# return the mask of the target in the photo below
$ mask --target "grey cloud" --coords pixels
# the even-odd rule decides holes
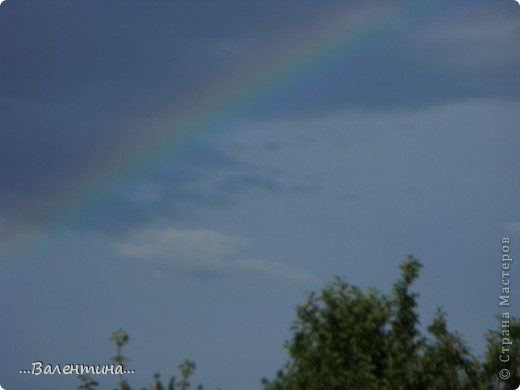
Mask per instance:
[[[282,187],[280,183],[275,180],[271,177],[252,174],[240,174],[236,175],[232,175],[226,178],[219,183],[219,188],[227,192],[234,192],[251,189],[258,189],[273,193],[281,191]]]
[[[210,87],[225,86],[225,80],[255,52],[269,49],[271,43],[316,16],[326,14],[329,5],[304,1],[295,6],[287,2],[224,2],[220,4],[176,2],[107,2],[101,6],[93,1],[47,2],[19,0],[2,9],[0,25],[0,126],[0,180],[1,212],[4,218],[39,224],[60,209],[64,201],[86,193],[95,185],[92,178],[121,159],[127,142],[151,138],[156,130],[143,126],[127,126],[155,115],[190,99],[194,101]],[[460,16],[440,18],[416,34],[391,36],[381,47],[365,48],[361,54],[331,63],[308,79],[297,80],[290,91],[268,98],[251,112],[251,119],[269,123],[280,117],[320,116],[331,111],[350,109],[388,110],[407,109],[484,97],[518,99],[520,91],[517,65],[520,59],[515,40],[519,26],[517,20],[506,5],[490,5],[482,0],[459,4]],[[195,145],[196,152],[172,167],[167,163],[161,168],[149,173],[143,183],[132,183],[125,192],[114,193],[103,214],[104,221],[86,221],[85,225],[119,225],[156,218],[162,213],[168,216],[187,215],[195,205],[229,206],[237,194],[246,189],[266,190],[271,193],[291,188],[302,193],[310,185],[304,181],[285,183],[283,174],[263,171],[260,164],[247,165],[216,145],[211,148]],[[275,153],[290,143],[298,148],[309,139],[295,132],[284,141],[263,140],[266,150]],[[445,2],[439,2],[440,12],[449,13],[454,7],[441,8]]]
[[[221,232],[207,229],[194,229],[188,230],[168,227],[166,228],[144,228],[130,233],[120,241],[114,243],[116,250],[121,254],[127,257],[140,259],[144,261],[158,262],[175,265],[208,273],[238,270],[258,273],[292,280],[305,281],[311,280],[312,276],[305,271],[278,263],[262,260],[244,258],[244,254],[248,241],[241,237],[228,235]]]
[[[138,2],[111,2],[104,5],[102,13],[97,5],[79,1],[73,4],[21,3],[18,17],[0,25],[0,43],[3,53],[9,60],[0,64],[3,96],[65,102],[76,101],[95,107],[104,107],[113,111],[138,110],[159,105],[179,103],[205,86],[233,74],[236,67],[246,63],[246,59],[260,54],[278,39],[276,34],[283,36],[291,21],[308,20],[327,11],[335,3],[320,5],[304,2],[295,7],[288,3],[278,4],[263,2],[261,6],[252,2],[226,2],[217,6],[207,3],[189,4],[185,2],[155,2],[151,5]],[[294,90],[265,102],[265,107],[252,113],[258,115],[314,115],[347,107],[384,109],[421,106],[477,97],[498,97],[518,99],[518,79],[515,71],[519,58],[514,39],[518,26],[507,7],[474,1],[458,5],[461,16],[453,16],[453,6],[443,8],[444,1],[439,3],[438,17],[426,24],[420,32],[389,33],[380,43],[365,47],[358,56],[350,56],[324,68],[312,78],[295,83]],[[403,14],[402,25],[408,23]]]

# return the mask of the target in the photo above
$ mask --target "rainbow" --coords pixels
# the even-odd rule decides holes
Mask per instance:
[[[46,241],[44,232],[55,227],[81,220],[101,212],[116,194],[122,193],[162,164],[171,164],[182,155],[189,152],[194,140],[201,135],[225,130],[238,120],[252,114],[284,96],[289,95],[299,85],[339,66],[355,75],[363,61],[374,61],[374,54],[391,40],[398,39],[400,34],[412,34],[415,29],[420,28],[442,10],[431,1],[417,0],[401,3],[384,2],[364,3],[344,2],[334,3],[327,12],[316,16],[314,20],[273,35],[270,45],[257,48],[255,55],[236,65],[229,74],[182,104],[141,123],[121,123],[120,126],[131,128],[137,126],[145,127],[150,130],[147,139],[138,138],[126,140],[116,155],[105,161],[93,159],[94,168],[81,187],[60,196],[52,213],[46,219],[44,227],[37,232],[27,228],[21,228],[13,233],[9,245],[11,252],[41,250]]]

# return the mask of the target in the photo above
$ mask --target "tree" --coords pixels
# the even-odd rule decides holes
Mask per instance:
[[[129,361],[129,359],[122,355],[122,351],[123,347],[127,344],[129,340],[129,336],[127,332],[122,329],[120,329],[111,333],[109,340],[114,342],[116,345],[116,355],[112,359],[115,364],[120,365],[124,367],[125,363]],[[124,378],[123,374],[120,374],[120,390],[132,390],[128,383]]]
[[[420,362],[421,384],[423,388],[442,389],[471,389],[487,388],[482,385],[485,381],[482,375],[480,362],[474,357],[470,353],[468,348],[460,335],[456,333],[450,333],[447,329],[447,324],[444,312],[439,308],[435,315],[433,322],[428,328],[428,332],[433,336],[433,340],[431,340],[425,344],[420,357]]]
[[[180,381],[174,375],[170,379],[167,386],[162,383],[160,378],[160,374],[156,373],[153,377],[153,382],[148,389],[144,388],[140,390],[191,390],[190,378],[194,375],[196,367],[196,363],[186,360],[177,366],[180,371]],[[123,356],[122,351],[129,341],[129,335],[125,330],[120,329],[111,333],[109,340],[114,342],[116,346],[116,354],[112,359],[115,364],[124,366],[129,360],[127,357]],[[88,375],[78,375],[80,385],[76,387],[76,390],[94,390],[98,389],[99,384]],[[122,374],[119,379],[119,389],[114,390],[133,390]],[[204,390],[203,386],[199,384],[195,390]]]
[[[384,294],[376,289],[369,289],[365,292],[358,287],[349,285],[344,279],[337,277],[333,282],[326,285],[319,294],[312,292],[308,294],[306,302],[296,308],[297,319],[292,323],[293,339],[285,344],[290,358],[272,381],[262,379],[264,390],[346,390],[350,389],[405,390],[425,389],[432,390],[497,390],[516,389],[520,384],[520,321],[505,314],[499,317],[500,330],[489,332],[487,336],[487,351],[483,363],[474,357],[460,334],[448,330],[445,311],[438,309],[426,335],[420,334],[417,310],[418,294],[410,290],[423,265],[411,255],[401,265],[401,277],[394,285],[390,294]],[[194,362],[186,360],[178,366],[180,379],[172,375],[167,385],[162,383],[159,373],[154,375],[152,384],[146,390],[189,390],[191,386],[190,379],[194,374],[196,366]],[[112,333],[109,339],[116,344],[116,355],[112,360],[117,364],[123,365],[129,360],[121,354],[129,339],[128,333],[121,329]],[[98,383],[86,375],[81,375],[78,390],[94,390],[98,388]],[[121,376],[118,390],[133,390],[125,378]],[[197,390],[203,390],[203,386],[198,384]]]
[[[517,389],[520,385],[520,319],[509,318],[509,312],[507,316],[498,316],[500,331],[490,331],[487,335],[487,341],[486,360],[484,364],[484,370],[485,376],[488,380],[488,383],[493,383],[495,388],[499,388],[501,380],[497,377],[497,373],[508,373],[508,378],[506,382],[511,389]]]
[[[262,379],[265,390],[379,389],[405,390],[420,389],[458,390],[467,389],[488,389],[498,372],[495,366],[484,366],[471,354],[460,334],[448,332],[445,314],[440,308],[436,313],[433,322],[428,328],[428,337],[421,334],[418,327],[419,319],[417,312],[417,294],[411,291],[411,287],[419,275],[422,265],[416,258],[409,255],[401,265],[401,277],[394,285],[391,294],[386,295],[375,289],[369,289],[366,293],[357,287],[349,285],[344,279],[338,278],[323,289],[320,294],[309,293],[306,303],[297,307],[297,317],[291,328],[294,333],[292,340],[286,343],[290,359],[272,381]],[[488,342],[490,350],[488,360],[496,359],[497,335],[493,333]],[[518,361],[511,358],[510,370],[513,375],[518,374]],[[511,333],[518,337],[519,326],[511,325]],[[511,355],[520,356],[517,351],[512,351]]]

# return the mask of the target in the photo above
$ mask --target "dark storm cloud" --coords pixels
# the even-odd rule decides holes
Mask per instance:
[[[316,115],[348,108],[380,111],[418,109],[430,106],[477,99],[493,98],[515,100],[520,99],[520,77],[517,70],[520,59],[520,52],[515,49],[520,33],[520,21],[512,9],[515,4],[505,2],[498,6],[476,2],[453,5],[439,2],[436,17],[426,18],[425,24],[401,29],[389,30],[388,36],[382,35],[373,43],[361,49],[361,55],[353,57],[346,53],[344,61],[340,60],[327,66],[307,82],[296,87],[294,95],[289,94],[279,101],[274,101],[269,108],[281,115]],[[397,22],[406,24],[404,17]]]
[[[267,2],[218,2],[118,2],[102,3],[80,1],[72,3],[20,1],[15,8],[3,10],[0,40],[4,60],[0,65],[2,77],[2,96],[62,103],[66,102],[119,115],[159,105],[170,106],[186,98],[217,78],[226,76],[249,56],[256,55],[292,28],[301,28],[299,21],[325,14],[336,2],[319,5],[306,2],[295,4]],[[472,1],[453,7],[439,3],[436,17],[428,18],[419,32],[411,26],[409,30],[390,29],[388,36],[380,36],[375,44],[367,44],[358,58],[349,56],[344,63],[339,61],[295,87],[305,93],[288,93],[283,102],[275,101],[272,108],[297,114],[356,106],[360,107],[413,106],[477,97],[499,97],[518,98],[518,78],[513,70],[520,59],[515,40],[520,30],[517,17],[509,9],[513,4],[488,5],[484,2]],[[414,25],[403,16],[397,23]],[[496,33],[508,28],[507,34]]]
[[[79,194],[91,185],[87,180],[116,159],[127,140],[146,138],[153,129],[121,125],[161,112],[203,94],[207,85],[219,85],[260,48],[267,48],[287,32],[318,15],[323,15],[336,3],[253,1],[194,2],[176,1],[78,1],[72,2],[19,0],[4,3],[0,15],[0,178],[1,216],[37,224],[56,212],[62,200]],[[457,8],[457,14],[451,15],[453,8],[439,5],[439,16],[414,35],[399,34],[384,39],[385,44],[366,50],[358,57],[348,56],[326,66],[308,79],[298,81],[291,90],[276,98],[271,96],[252,116],[266,121],[278,117],[316,116],[348,108],[387,110],[415,108],[476,98],[497,98],[518,99],[520,91],[517,65],[520,59],[515,40],[519,31],[518,18],[509,9],[516,5],[469,1]],[[106,225],[106,218],[122,223],[154,218],[159,210],[174,215],[186,212],[188,204],[224,206],[232,202],[234,194],[248,188],[275,192],[283,188],[276,176],[243,165],[215,147],[198,153],[195,160],[182,162],[167,173],[152,175],[128,193],[116,194],[105,206],[104,221],[85,221],[87,225]],[[217,178],[216,172],[227,173]]]
[[[155,104],[166,95],[172,99],[182,99],[189,90],[202,86],[221,71],[226,69],[241,51],[253,49],[259,41],[269,35],[269,29],[276,29],[305,12],[305,8],[296,9],[286,6],[268,7],[252,3],[222,2],[216,4],[208,2],[198,3],[159,1],[150,2],[120,1],[99,3],[94,1],[60,2],[39,2],[21,1],[16,8],[5,10],[1,36],[2,52],[8,60],[1,63],[3,90],[4,95],[63,101],[94,95],[90,105],[99,100],[113,102],[113,93],[117,94],[117,103],[134,102],[136,106]]]
[[[22,215],[26,218],[38,220],[55,211],[49,209],[54,200],[74,191],[77,184],[105,168],[91,163],[97,160],[109,163],[130,138],[148,137],[150,129],[120,125],[176,105],[197,95],[216,76],[229,68],[244,49],[250,50],[261,35],[262,30],[283,23],[276,13],[289,7],[266,7],[255,4],[209,3],[192,4],[187,2],[119,2],[99,3],[90,1],[62,2],[17,1],[2,8],[0,28],[0,86],[1,119],[0,150],[0,190],[4,215]],[[200,161],[219,167],[222,161],[214,162],[207,156]],[[190,181],[196,181],[201,175],[189,168]],[[123,215],[127,215],[127,208],[120,205]],[[191,195],[193,199],[208,197]],[[186,173],[178,172],[182,179]]]

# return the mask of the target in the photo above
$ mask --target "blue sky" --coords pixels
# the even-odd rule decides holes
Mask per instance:
[[[352,284],[388,291],[399,275],[398,265],[408,253],[420,258],[425,266],[417,285],[422,326],[427,326],[437,305],[447,310],[449,328],[462,333],[476,355],[484,353],[484,332],[495,326],[498,309],[500,239],[511,237],[513,258],[520,231],[519,189],[520,107],[520,9],[514,1],[397,2],[275,1],[66,1],[6,0],[0,7],[0,258],[0,384],[7,389],[69,389],[76,385],[75,377],[20,375],[35,359],[54,364],[107,364],[114,352],[107,335],[121,327],[130,332],[131,383],[137,387],[148,386],[155,371],[167,378],[185,357],[198,363],[196,382],[228,390],[259,389],[261,377],[271,378],[288,358],[282,344],[289,338],[296,305],[304,302],[306,292],[316,290],[339,274]],[[98,377],[104,388],[111,388],[118,378]],[[179,129],[181,121],[201,123]],[[520,297],[513,288],[512,302]],[[229,100],[228,89],[237,95]]]

